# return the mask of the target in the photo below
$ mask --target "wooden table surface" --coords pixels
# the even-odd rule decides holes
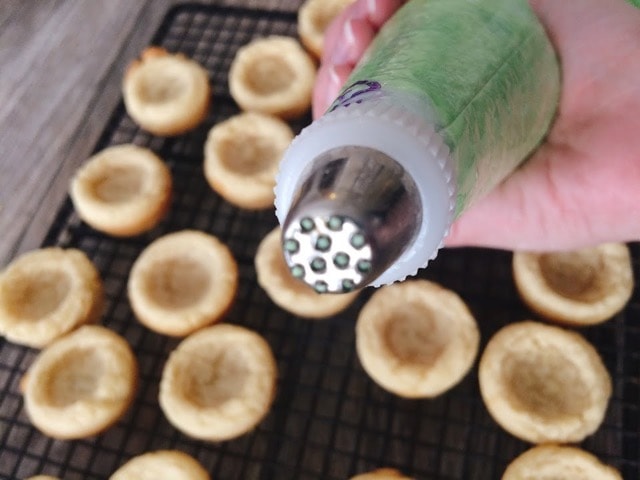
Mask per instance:
[[[90,154],[109,116],[120,97],[120,85],[123,72],[129,62],[147,45],[169,8],[180,2],[176,0],[112,0],[104,1],[82,0],[2,0],[0,11],[0,269],[21,252],[39,247],[67,193],[69,181],[75,170]],[[199,3],[292,11],[297,10],[301,0],[220,0]]]

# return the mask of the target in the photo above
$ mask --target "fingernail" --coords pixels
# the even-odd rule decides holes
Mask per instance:
[[[323,64],[318,71],[316,79],[316,85],[313,92],[313,117],[317,118],[323,114],[333,100],[333,96],[336,89],[335,85],[336,81],[336,74],[335,70],[331,64]]]
[[[369,2],[372,0],[361,0],[353,3],[350,7],[350,18],[357,19],[364,19],[366,20],[370,10]]]
[[[329,62],[333,64],[346,64],[350,55],[351,45],[349,42],[353,37],[352,26],[351,24],[352,20],[348,20],[344,25],[342,30],[329,56]]]
[[[378,8],[378,1],[376,0],[365,0],[365,3],[367,14],[373,18],[377,14]]]
[[[336,42],[334,49],[330,52],[329,61],[336,65],[342,65],[352,63],[354,62],[354,47],[356,40],[356,36],[355,29],[365,21],[351,17],[344,25],[338,42]]]
[[[380,8],[380,4],[379,0],[362,0],[354,3],[352,9],[352,13],[351,18],[358,19],[367,20],[371,20],[377,18]]]
[[[334,101],[344,81],[344,75],[341,75],[340,71],[342,68],[333,65],[329,65],[327,69],[327,83],[328,87],[326,91],[326,97],[325,99],[327,107]]]
[[[380,28],[405,2],[402,0],[388,0],[384,1],[376,0],[365,0],[365,4],[366,14],[369,20],[376,28]]]
[[[349,46],[343,41],[341,41],[336,43],[335,47],[332,50],[329,56],[328,61],[333,64],[345,64],[349,55]]]
[[[351,71],[351,67],[345,66],[337,66],[330,64],[326,64],[319,69],[316,81],[316,88],[314,89],[313,108],[314,119],[323,114],[336,98],[346,79]]]

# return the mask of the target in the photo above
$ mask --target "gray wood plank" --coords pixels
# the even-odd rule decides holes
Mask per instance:
[[[25,8],[29,8],[29,2],[21,0],[3,0],[0,10],[0,37],[4,31],[5,27],[10,21],[22,18],[22,12],[25,11]],[[2,44],[0,42],[0,47]]]
[[[74,169],[88,154],[91,142],[97,135],[98,124],[105,121],[106,110],[102,109],[91,119],[87,118],[87,110],[100,90],[108,90],[112,97],[117,96],[120,82],[105,82],[118,60],[124,44],[134,36],[151,35],[152,29],[139,19],[142,12],[151,13],[151,23],[158,21],[167,5],[164,1],[155,1],[149,12],[145,1],[113,0],[108,2],[28,2],[18,21],[10,21],[0,37],[2,48],[0,63],[2,78],[0,86],[0,243],[0,265],[7,263],[8,259],[26,249],[36,247],[43,235],[36,235],[22,245],[23,237],[35,229],[39,230],[45,220],[33,218],[42,210],[47,220],[64,197],[68,180]],[[77,130],[84,126],[84,136],[78,140]],[[146,42],[149,38],[140,38],[139,43]]]
[[[82,0],[4,0],[0,9],[0,91],[0,269],[19,253],[39,246],[67,193],[68,183],[76,168],[88,157],[120,95],[120,82],[126,66],[149,41],[165,14],[179,0],[114,0],[104,1]],[[211,0],[203,3],[295,12],[303,0]]]

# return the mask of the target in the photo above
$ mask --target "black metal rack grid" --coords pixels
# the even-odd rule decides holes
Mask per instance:
[[[372,293],[365,290],[348,310],[326,321],[304,321],[277,308],[256,283],[253,260],[260,239],[276,225],[273,211],[252,212],[235,209],[210,190],[202,173],[202,149],[209,127],[239,111],[228,94],[227,71],[236,49],[253,38],[273,34],[296,36],[295,14],[187,5],[170,10],[153,42],[173,51],[181,51],[205,65],[210,74],[214,98],[210,115],[201,127],[177,139],[158,138],[137,129],[119,104],[95,149],[130,141],[154,149],[172,169],[175,185],[174,199],[168,216],[153,231],[135,238],[117,240],[96,232],[78,220],[68,199],[62,207],[45,244],[80,248],[89,255],[103,276],[108,303],[102,323],[125,336],[136,352],[140,369],[140,386],[134,402],[125,417],[105,433],[82,441],[54,441],[31,427],[24,411],[18,384],[37,352],[0,340],[0,477],[21,478],[42,472],[69,480],[105,478],[132,456],[154,449],[176,448],[195,456],[211,473],[213,479],[345,479],[353,474],[388,465],[420,479],[497,479],[511,459],[528,447],[499,428],[489,416],[478,393],[477,365],[458,386],[435,400],[403,400],[383,391],[366,376],[354,351],[354,323],[359,309]],[[157,404],[158,385],[163,364],[178,340],[155,334],[136,323],[126,297],[127,276],[133,261],[145,246],[160,235],[186,227],[213,233],[231,247],[239,265],[240,282],[236,300],[225,321],[245,325],[260,332],[272,346],[278,361],[279,377],[275,402],[268,416],[254,431],[238,439],[221,443],[193,441],[169,426]],[[608,323],[582,331],[597,347],[614,379],[614,394],[603,426],[581,446],[621,470],[626,480],[640,477],[640,293],[637,288],[627,308]],[[510,253],[488,250],[464,249],[445,251],[419,276],[435,280],[462,295],[479,322],[483,347],[492,334],[505,323],[535,316],[520,302],[511,278]],[[640,278],[640,245],[632,245],[635,277]],[[308,117],[292,125],[296,131],[309,121]]]

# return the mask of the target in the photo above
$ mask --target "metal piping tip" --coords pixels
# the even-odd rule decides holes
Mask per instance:
[[[374,262],[373,257],[375,250],[365,231],[351,218],[339,215],[312,215],[299,218],[289,224],[283,235],[283,250],[292,275],[310,285],[319,293],[346,293],[366,285],[376,277],[371,278]]]
[[[310,171],[291,207],[283,226],[282,246],[284,257],[292,275],[304,282],[320,293],[346,293],[363,287],[371,283],[397,259],[416,235],[422,220],[421,206],[415,183],[397,162],[379,151],[364,147],[341,147],[325,153],[313,162]]]

